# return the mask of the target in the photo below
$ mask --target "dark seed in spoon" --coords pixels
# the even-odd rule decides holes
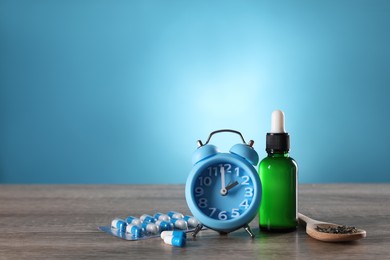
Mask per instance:
[[[318,231],[326,233],[341,234],[347,234],[356,233],[357,231],[358,230],[354,227],[352,227],[343,225],[341,226],[333,226],[323,227],[317,226],[316,229]]]

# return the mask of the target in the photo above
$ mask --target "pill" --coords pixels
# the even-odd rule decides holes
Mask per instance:
[[[149,233],[156,234],[159,232],[159,229],[157,225],[153,223],[149,223],[145,222],[143,224],[142,222],[142,227],[145,231]]]
[[[155,224],[159,227],[159,231],[161,232],[162,231],[169,230],[173,230],[174,225],[172,223],[161,220],[157,220]]]
[[[163,239],[167,236],[181,237],[186,238],[186,233],[182,231],[176,230],[172,231],[163,231],[160,235],[161,238]]]
[[[113,220],[112,219],[111,226],[112,228],[117,229],[122,232],[125,232],[126,230],[127,223],[124,220],[117,218]]]
[[[132,224],[137,226],[141,226],[142,222],[140,219],[132,216],[130,216],[126,218],[126,223],[128,224]]]
[[[178,247],[182,247],[185,246],[186,240],[185,238],[172,236],[168,236],[164,237],[164,243],[174,246]]]
[[[184,215],[178,212],[172,211],[170,211],[166,214],[171,218],[181,219],[185,216]]]
[[[133,236],[138,237],[142,235],[142,230],[139,226],[131,224],[128,224],[126,228],[126,233],[132,234]]]
[[[196,227],[199,223],[199,221],[195,218],[191,216],[184,216],[183,220],[184,219],[186,221],[187,221],[188,226],[192,227]]]
[[[172,218],[170,222],[174,224],[174,228],[175,227],[179,229],[183,229],[183,230],[188,228],[187,223],[185,220],[181,219]]]
[[[156,213],[154,216],[154,218],[158,220],[162,220],[168,222],[170,221],[170,217],[168,215],[161,213]]]
[[[153,223],[156,221],[152,216],[145,214],[143,214],[140,218],[140,219],[142,222]]]

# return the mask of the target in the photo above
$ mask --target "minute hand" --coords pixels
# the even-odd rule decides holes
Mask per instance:
[[[224,167],[222,164],[220,169],[221,179],[221,188],[220,192],[222,196],[224,196],[228,193],[227,192],[225,181],[225,172]]]

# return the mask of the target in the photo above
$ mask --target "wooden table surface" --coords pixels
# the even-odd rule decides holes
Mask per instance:
[[[299,211],[316,219],[359,227],[367,231],[367,238],[352,243],[328,243],[317,241],[307,236],[302,226],[295,232],[280,234],[261,233],[257,227],[257,217],[250,225],[257,235],[253,241],[243,229],[222,237],[212,230],[202,231],[196,240],[188,239],[186,247],[178,248],[164,244],[160,238],[137,241],[125,241],[99,231],[97,227],[101,225],[108,225],[114,217],[132,215],[139,216],[144,213],[166,212],[170,210],[178,211],[186,214],[190,213],[185,202],[183,185],[22,185],[0,185],[0,259],[51,259],[64,258],[77,259],[96,258],[113,259],[117,258],[130,259],[169,259],[173,258],[198,259],[214,259],[218,258],[231,259],[390,259],[390,184],[334,184],[330,185],[299,185]]]

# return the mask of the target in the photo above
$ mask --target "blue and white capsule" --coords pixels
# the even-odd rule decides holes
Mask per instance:
[[[186,239],[182,237],[171,236],[168,236],[164,237],[164,243],[174,246],[179,247],[184,247],[186,243]]]
[[[130,216],[126,218],[126,223],[128,224],[132,224],[137,226],[141,226],[142,222],[140,219],[132,216]]]
[[[161,220],[157,220],[155,224],[159,227],[159,230],[160,232],[168,230],[173,230],[174,226],[172,223]]]
[[[154,216],[155,219],[158,220],[162,220],[168,222],[170,221],[170,216],[167,215],[159,212],[160,213],[156,213]]]
[[[181,219],[185,216],[181,213],[173,211],[170,211],[166,214],[171,218]]]
[[[169,222],[173,223],[174,227],[180,229],[184,230],[188,229],[188,227],[187,222],[183,219],[181,219],[171,218],[171,221]]]
[[[139,227],[139,226],[132,224],[128,224],[126,228],[126,233],[131,234],[135,237],[140,237],[142,234],[142,228]]]
[[[123,220],[118,218],[114,219],[113,219],[111,223],[111,228],[113,228],[119,230],[121,232],[125,232],[126,230],[127,223]]]
[[[161,238],[163,239],[168,236],[181,237],[185,239],[186,239],[187,235],[186,237],[186,232],[181,231],[177,230],[172,230],[174,231],[163,231],[160,235]]]
[[[198,226],[199,223],[200,225],[199,221],[195,218],[191,216],[186,215],[183,219],[186,221],[189,227],[194,227]]]
[[[151,223],[155,223],[156,221],[156,219],[149,215],[145,214],[143,214],[140,218],[141,221],[144,222]]]
[[[142,227],[145,231],[145,232],[153,234],[158,234],[159,230],[159,227],[154,223],[150,223],[144,222],[143,224],[142,222]]]

